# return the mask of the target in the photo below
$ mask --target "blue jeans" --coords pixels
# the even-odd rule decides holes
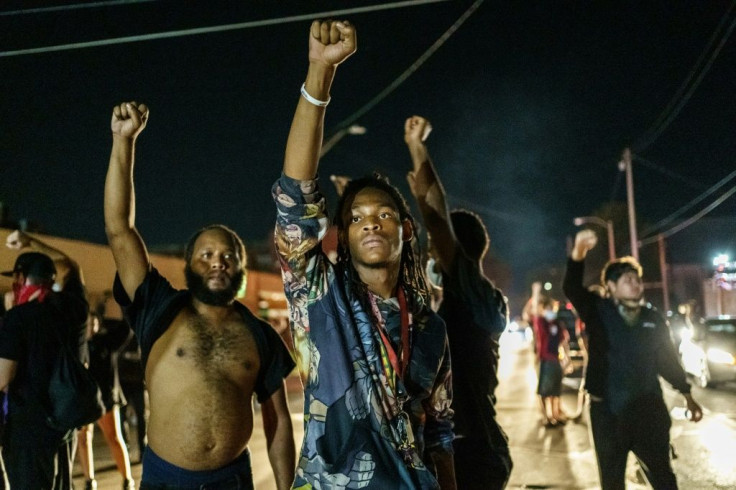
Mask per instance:
[[[215,470],[193,471],[182,469],[162,459],[147,446],[144,454],[142,463],[143,467],[142,481],[140,485],[140,490],[253,490],[252,474],[249,451],[247,449],[237,458],[226,466]]]

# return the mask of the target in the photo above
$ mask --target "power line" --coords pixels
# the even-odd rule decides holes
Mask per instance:
[[[278,18],[214,26],[123,37],[84,42],[0,52],[0,58],[5,57],[61,51],[154,40],[229,31],[309,20],[317,18],[335,18],[354,14],[386,10],[435,3],[446,2],[450,0],[408,0],[406,1],[383,4],[299,15]]]
[[[124,4],[147,3],[159,0],[110,0],[108,1],[103,1],[75,4],[48,7],[30,8],[7,11],[0,11],[0,16],[10,16],[43,13],[68,10],[74,10],[86,8],[94,8],[111,6]]]
[[[653,243],[658,240],[659,236],[666,238],[688,227],[707,214],[721,204],[735,193],[736,193],[736,187],[735,185],[710,205],[695,215],[672,228],[649,238],[639,241],[640,246],[641,246]]]
[[[700,195],[673,213],[648,228],[641,233],[644,235],[650,235],[656,229],[666,225],[671,222],[702,201],[727,183],[736,176],[736,171],[733,171],[710,188]]]
[[[712,52],[704,67],[699,67],[712,47],[736,4],[736,0],[734,0],[722,18],[719,24],[713,33],[708,43],[683,83],[655,122],[638,142],[634,145],[634,149],[639,152],[644,151],[653,144],[677,116],[704,78],[736,26],[736,17],[731,23],[727,30],[722,36],[718,45]],[[692,85],[688,86],[698,70],[700,71]]]
[[[448,198],[459,205],[478,213],[514,223],[529,221],[523,216],[494,209],[481,205],[476,202],[473,202],[448,194]]]
[[[449,39],[454,33],[480,6],[485,0],[476,0],[447,31],[439,38],[406,70],[382,91],[352,115],[345,119],[337,125],[337,130],[349,126],[355,122],[374,107],[407,79]]]
[[[633,155],[632,156],[635,162],[642,164],[644,166],[657,171],[689,187],[701,190],[707,186],[699,182],[694,182],[690,179],[675,172],[670,169],[655,163],[637,154]]]

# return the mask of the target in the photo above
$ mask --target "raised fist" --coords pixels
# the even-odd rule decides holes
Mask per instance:
[[[30,246],[31,237],[20,230],[16,230],[7,236],[6,241],[6,246],[11,249],[20,250],[29,246]]]
[[[313,62],[319,62],[326,65],[335,66],[341,63],[356,51],[357,45],[357,36],[355,28],[347,21],[331,21],[333,20],[322,21],[316,20],[311,25],[309,45],[309,60]]]
[[[404,137],[406,144],[419,143],[424,142],[430,134],[432,127],[429,121],[423,117],[415,115],[407,119],[405,123],[405,133]]]
[[[341,175],[330,175],[330,179],[334,186],[339,197],[343,195],[345,189],[351,180],[350,177],[345,176]]]
[[[139,104],[135,102],[126,102],[118,105],[113,108],[111,127],[113,134],[126,138],[135,139],[141,131],[145,128],[149,114],[149,110],[145,104]]]
[[[596,246],[597,242],[597,236],[591,229],[583,229],[576,234],[575,240],[572,252],[572,259],[579,261],[584,259],[588,252]]]

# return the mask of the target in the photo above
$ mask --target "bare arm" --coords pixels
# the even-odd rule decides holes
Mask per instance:
[[[149,260],[146,248],[135,226],[135,198],[133,180],[134,154],[136,138],[145,127],[148,117],[148,109],[145,105],[132,102],[114,106],[111,124],[113,142],[109,166],[105,184],[104,211],[106,232],[122,284],[128,296],[132,299],[138,286],[142,283],[149,268]]]
[[[262,404],[262,417],[267,443],[268,455],[274,474],[278,490],[289,489],[294,479],[296,462],[295,449],[292,425],[286,398],[285,388],[283,386]]]
[[[54,261],[57,272],[56,283],[63,289],[69,279],[76,277],[82,282],[81,272],[78,264],[62,251],[20,230],[16,230],[9,235],[6,240],[6,246],[11,249],[21,251],[28,248],[33,249],[50,257]]]
[[[541,313],[539,305],[540,299],[541,288],[542,286],[540,282],[534,282],[532,285],[532,292],[531,299],[529,307],[529,313],[532,317],[541,315]]]
[[[356,50],[357,42],[355,28],[346,21],[314,21],[311,26],[309,40],[309,66],[305,83],[306,92],[313,98],[322,101],[328,101],[331,86],[337,65],[349,57]],[[287,141],[283,171],[286,176],[299,180],[313,179],[316,175],[323,136],[325,107],[313,104],[302,96],[299,100],[294,116]]]
[[[9,385],[14,378],[16,373],[17,367],[17,361],[11,360],[4,358],[0,358],[0,391],[6,390]]]
[[[404,139],[409,151],[413,165],[413,170],[408,173],[407,178],[411,191],[417,201],[424,222],[430,235],[437,260],[444,272],[448,272],[454,260],[458,245],[451,222],[445,191],[426,147],[425,142],[432,128],[428,120],[419,116],[412,116],[405,121]]]

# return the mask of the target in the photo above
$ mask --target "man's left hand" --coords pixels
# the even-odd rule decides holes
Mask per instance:
[[[703,412],[701,407],[694,399],[691,394],[686,394],[685,397],[687,405],[687,409],[690,413],[690,421],[697,422],[701,420],[703,416]]]

